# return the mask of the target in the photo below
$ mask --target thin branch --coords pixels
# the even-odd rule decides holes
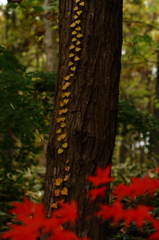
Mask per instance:
[[[135,23],[142,24],[154,29],[159,31],[159,28],[157,28],[154,26],[150,24],[144,22],[138,21],[134,21],[124,18],[123,21],[125,23]]]
[[[47,144],[47,142],[46,142],[41,138],[39,134],[35,132],[35,136],[36,134],[38,138],[45,144]]]
[[[142,61],[144,62],[140,62],[130,63],[122,63],[122,65],[130,65],[141,64],[150,63],[159,64],[159,62],[153,61]]]

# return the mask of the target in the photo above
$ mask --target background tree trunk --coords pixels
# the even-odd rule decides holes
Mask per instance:
[[[159,164],[159,131],[157,131],[150,135],[152,143],[151,157],[158,166]],[[155,95],[154,111],[154,116],[158,121],[159,119],[159,110],[158,106],[156,109],[156,101],[158,104],[159,100],[159,53],[157,53],[157,65],[156,63],[157,72],[155,88],[155,92],[156,96]]]
[[[122,27],[122,0],[96,0],[86,1],[84,6],[81,5],[74,0],[60,0],[59,10],[60,20],[60,58],[56,91],[54,114],[50,134],[47,152],[47,164],[45,194],[45,203],[48,210],[51,211],[51,206],[53,207],[57,200],[64,200],[68,202],[72,199],[76,200],[79,206],[80,218],[76,225],[75,231],[82,237],[88,236],[93,240],[102,240],[106,239],[107,233],[105,224],[99,226],[99,220],[92,215],[97,208],[97,204],[102,199],[98,199],[90,204],[89,200],[85,196],[92,186],[85,177],[94,174],[97,166],[105,167],[111,162],[116,131],[117,109],[121,63]],[[62,183],[57,187],[55,183],[55,179],[61,179]],[[70,54],[73,54],[81,60],[76,61],[74,56],[71,58]],[[69,26],[79,20],[74,28]],[[71,84],[65,89],[65,82]],[[104,200],[104,203],[108,201],[107,195]],[[66,75],[70,77],[69,81],[64,81],[67,79]],[[73,7],[78,7],[77,12]],[[58,195],[56,190],[61,190]]]
[[[53,20],[55,15],[56,15],[54,11],[50,9],[47,11],[46,11],[43,19],[45,32],[44,37],[44,44],[46,56],[46,71],[49,72],[53,72],[51,71],[57,72],[58,70],[58,45],[57,40],[58,34],[57,29],[53,29]],[[46,154],[47,142],[45,139],[46,143],[43,143],[42,155],[41,164],[42,166],[46,166]],[[44,0],[44,8],[47,7],[51,7],[55,1],[55,0],[52,1],[48,0]],[[52,98],[51,97],[49,103],[52,104],[54,104],[54,99]],[[48,135],[45,136],[48,137]]]
[[[47,72],[51,72],[53,71],[57,72],[58,68],[58,45],[56,40],[58,36],[57,35],[57,30],[55,29],[53,29],[53,23],[52,19],[54,15],[55,14],[53,10],[49,9],[50,10],[46,11],[43,19],[44,23],[45,34],[44,35],[44,42],[46,57],[46,70]],[[51,7],[52,5],[55,1],[45,0],[44,1],[44,8],[47,7]]]

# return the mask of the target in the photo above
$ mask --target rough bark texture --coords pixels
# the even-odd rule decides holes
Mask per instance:
[[[97,208],[97,204],[102,199],[97,199],[91,204],[85,196],[91,185],[86,178],[86,176],[95,174],[97,166],[105,167],[111,162],[116,131],[117,107],[119,88],[119,81],[121,65],[122,24],[122,0],[85,0],[85,5],[82,9],[83,11],[79,18],[81,21],[81,31],[83,35],[80,46],[81,50],[78,54],[80,61],[74,64],[76,67],[75,75],[70,80],[71,84],[66,91],[70,92],[69,101],[66,107],[69,110],[64,114],[60,115],[60,117],[64,115],[66,119],[66,127],[61,130],[67,135],[63,142],[57,140],[58,134],[55,132],[60,128],[57,120],[60,108],[59,103],[63,92],[62,87],[64,83],[64,79],[70,71],[68,67],[71,41],[73,29],[70,28],[70,24],[74,21],[74,13],[73,9],[76,5],[74,0],[60,0],[60,59],[55,101],[55,106],[49,141],[47,151],[47,165],[45,195],[45,201],[46,207],[51,210],[50,205],[60,199],[64,199],[69,202],[71,198],[78,201],[80,217],[74,230],[82,237],[88,236],[93,240],[105,240],[107,236],[106,224],[99,225],[99,220],[92,215]],[[64,186],[68,189],[68,196],[63,196],[55,197],[53,193],[55,189],[63,189]],[[69,179],[63,182],[59,187],[55,186],[55,179],[62,178],[69,174]],[[58,154],[58,150],[64,142],[68,142],[68,148],[66,148],[62,154]],[[106,196],[103,202],[108,202],[108,197]],[[70,170],[66,171],[68,165]]]

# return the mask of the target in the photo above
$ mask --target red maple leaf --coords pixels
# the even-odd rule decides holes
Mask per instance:
[[[21,221],[23,225],[11,225],[9,226],[13,229],[2,235],[2,238],[10,238],[13,240],[17,240],[28,239],[30,240],[35,239],[40,236],[41,231],[42,229],[43,233],[49,233],[47,232],[53,233],[58,230],[59,230],[60,226],[60,223],[58,218],[49,218],[51,219],[46,218],[46,214],[44,210],[44,206],[41,204],[36,204],[26,199],[24,203],[14,203],[15,209],[11,210],[11,212],[18,214],[17,218]]]
[[[140,195],[144,196],[145,194],[149,192],[149,194],[153,195],[157,188],[159,188],[159,183],[158,179],[151,179],[150,176],[146,175],[145,178],[141,179],[142,178],[134,178],[130,181],[132,181],[131,187],[130,185],[130,189],[132,189],[132,193],[134,193],[134,197],[130,192],[132,198],[137,196]]]
[[[9,226],[13,229],[9,231],[8,231],[5,233],[1,235],[2,239],[9,239],[7,238],[14,240],[22,240],[26,239],[33,240],[38,239],[36,238],[40,236],[38,231],[31,229],[31,227],[29,226],[12,225],[11,225]]]
[[[90,200],[92,201],[98,196],[104,197],[105,196],[105,192],[107,188],[108,187],[103,186],[102,187],[90,190],[90,191],[86,194],[90,196]]]
[[[87,177],[89,181],[93,183],[95,186],[99,186],[101,184],[105,184],[110,182],[115,178],[110,177],[111,169],[111,165],[107,166],[105,169],[101,169],[100,167],[97,167],[96,174],[96,176],[89,176]]]
[[[96,215],[102,217],[103,219],[104,220],[108,220],[106,219],[112,218],[114,224],[116,224],[122,219],[123,219],[124,214],[123,205],[123,204],[117,201],[112,205],[111,206],[109,205],[102,205],[100,206],[101,210],[96,213]]]
[[[143,181],[143,179],[137,178],[133,178],[131,179],[132,183],[128,185],[127,185],[123,183],[118,185],[112,193],[112,195],[116,195],[118,200],[120,200],[126,196],[130,197],[129,198],[133,199],[139,195],[145,195],[146,191],[145,185]]]
[[[55,216],[59,218],[60,222],[60,224],[61,224],[65,223],[69,221],[72,224],[74,224],[77,218],[78,214],[77,208],[77,204],[73,199],[70,204],[64,203],[59,203],[61,207],[61,208],[55,211],[53,216]]]
[[[112,195],[116,195],[118,200],[120,201],[123,197],[128,196],[129,196],[129,191],[130,193],[129,189],[129,185],[127,185],[123,183],[122,183],[118,185],[117,185],[112,193]]]
[[[146,176],[143,180],[146,190],[146,192],[149,192],[152,196],[156,190],[159,189],[159,180],[155,178],[151,179],[153,178],[149,178],[151,177],[147,175]]]
[[[29,216],[30,218],[30,216],[34,211],[37,205],[37,204],[31,201],[26,198],[24,198],[24,202],[22,203],[12,203],[12,205],[16,208],[11,209],[9,212],[13,214],[16,214],[18,218],[22,215],[27,216]]]
[[[154,229],[156,229],[156,231],[155,231],[150,235],[148,239],[151,240],[158,240],[159,238],[159,220],[154,219],[153,224]]]
[[[158,187],[159,189],[159,180],[157,179],[152,179],[147,175],[146,177],[142,179],[140,178],[132,178],[131,180],[131,184],[128,185],[124,184],[123,183],[118,185],[112,193],[112,195],[116,195],[118,200],[120,200],[126,196],[127,196],[132,199],[133,199],[140,195],[144,196],[145,194],[149,192],[151,195],[155,192]]]
[[[142,206],[141,205],[137,206],[137,207],[133,209],[129,209],[125,210],[125,212],[123,216],[125,221],[125,227],[128,227],[130,223],[134,222],[132,221],[136,222],[136,224],[140,229],[143,226],[144,222],[144,220],[148,220],[153,222],[154,220],[153,216],[149,213],[152,208],[147,206]]]

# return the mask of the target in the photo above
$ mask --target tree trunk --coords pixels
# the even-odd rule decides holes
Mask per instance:
[[[101,199],[96,199],[91,205],[85,194],[91,189],[91,185],[86,178],[86,176],[95,174],[97,166],[105,167],[111,162],[116,131],[117,109],[121,63],[122,27],[122,0],[93,0],[89,1],[83,0],[60,0],[59,8],[60,26],[60,58],[56,91],[54,112],[47,151],[47,164],[45,194],[45,205],[50,212],[56,201],[64,199],[67,203],[72,199],[76,200],[79,206],[79,212],[80,216],[75,228],[76,233],[83,237],[87,236],[94,240],[102,240],[106,239],[107,234],[106,224],[99,225],[99,219],[93,216],[94,211],[97,209],[97,205]],[[108,202],[108,196],[106,196],[103,202]],[[55,184],[56,178],[59,182]]]
[[[152,148],[151,157],[153,157],[153,161],[154,159],[155,161],[159,166],[159,131],[157,131],[151,134],[153,146]],[[156,83],[155,88],[156,98],[155,96],[155,100],[158,104],[159,98],[159,53],[157,53],[157,65],[156,63],[157,70]],[[154,117],[159,120],[159,108],[154,105]]]
[[[53,10],[49,10],[47,11],[46,11],[43,19],[45,32],[44,37],[44,44],[46,56],[46,71],[49,72],[53,72],[51,71],[57,72],[58,70],[58,44],[56,40],[58,36],[58,34],[57,29],[53,29],[53,23],[52,19],[54,19],[54,16],[55,14]],[[41,164],[42,166],[46,166],[46,154],[47,142],[43,144],[42,155]],[[47,7],[51,7],[55,1],[56,0],[49,1],[51,0],[44,0],[44,8]],[[54,102],[53,98],[50,98],[49,103],[51,104],[55,103]],[[46,139],[48,136],[49,135],[46,135]]]
[[[53,23],[52,19],[54,15],[55,14],[53,10],[48,10],[50,11],[46,11],[43,19],[44,23],[44,27],[45,31],[44,40],[45,49],[46,57],[46,70],[47,72],[51,72],[53,71],[57,72],[58,68],[58,45],[56,40],[57,36],[57,30],[55,29],[53,29]],[[53,5],[54,0],[52,1],[48,0],[44,0],[44,7],[51,7],[52,3]]]

